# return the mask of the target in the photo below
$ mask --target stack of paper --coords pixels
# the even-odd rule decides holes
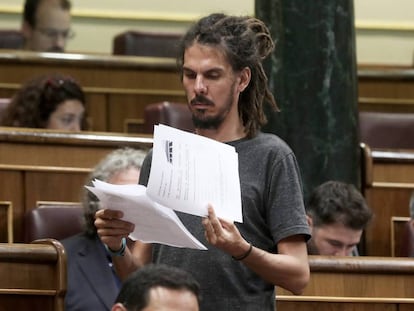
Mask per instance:
[[[206,249],[203,245],[188,232],[173,210],[200,216],[207,216],[207,207],[209,203],[213,206],[218,217],[232,221],[242,222],[242,216],[240,186],[238,170],[238,156],[233,147],[210,139],[166,126],[160,125],[154,128],[154,141],[152,163],[148,186],[136,185],[112,185],[98,181],[94,182],[94,187],[86,187],[100,199],[103,207],[124,211],[124,219],[135,224],[135,230],[130,237],[146,242],[152,242],[161,243],[173,246]]]

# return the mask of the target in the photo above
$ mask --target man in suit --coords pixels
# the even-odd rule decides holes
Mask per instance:
[[[113,304],[118,294],[120,286],[120,282],[113,269],[111,257],[97,234],[94,224],[94,216],[96,211],[99,207],[99,203],[93,194],[85,190],[84,203],[84,211],[85,229],[83,233],[68,238],[62,241],[67,253],[68,267],[68,288],[65,300],[65,311],[72,311],[91,310],[98,311],[110,311]],[[89,177],[89,185],[94,178],[114,184],[137,184],[139,177],[140,170],[145,154],[142,150],[136,150],[129,148],[115,150],[106,156],[95,168]]]

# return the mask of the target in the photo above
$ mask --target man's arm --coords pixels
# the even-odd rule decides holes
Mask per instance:
[[[227,253],[235,258],[247,256],[241,260],[244,264],[268,282],[286,289],[290,291],[294,294],[301,294],[309,281],[310,275],[305,237],[301,235],[297,235],[284,239],[278,243],[278,254],[273,254],[255,247],[250,250],[250,245],[241,235],[234,223],[217,218],[213,210],[210,206],[208,218],[203,218],[203,224],[207,241],[211,244]]]
[[[127,238],[134,229],[134,224],[121,220],[122,212],[108,209],[101,209],[96,212],[95,217],[95,225],[97,229],[97,232],[102,242],[113,251],[115,252],[121,249],[122,245],[122,238]],[[138,241],[134,241],[128,240],[127,246],[123,255],[124,256],[112,256],[114,266],[119,277],[123,280],[133,272],[151,261],[152,253],[152,245]]]

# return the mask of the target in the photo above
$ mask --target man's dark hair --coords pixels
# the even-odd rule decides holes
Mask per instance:
[[[356,230],[364,229],[373,216],[372,210],[368,206],[364,198],[354,185],[337,181],[328,181],[315,188],[309,199],[306,209],[307,214],[312,218],[313,226],[317,227],[323,225],[333,224],[338,222],[349,228]]]
[[[179,51],[177,62],[182,75],[182,70],[185,51],[195,43],[217,47],[221,49],[235,72],[240,71],[247,67],[251,69],[251,80],[247,88],[241,93],[238,105],[240,117],[247,131],[247,136],[251,137],[267,122],[263,107],[265,101],[273,110],[278,110],[275,100],[268,86],[268,80],[264,70],[262,62],[273,50],[274,44],[269,31],[265,24],[261,21],[255,18],[248,16],[229,16],[219,13],[215,13],[203,18],[202,18],[190,28],[188,32],[183,36]]]
[[[24,5],[24,10],[23,14],[24,20],[25,21],[33,28],[35,28],[36,24],[36,13],[39,7],[43,0],[26,0],[25,4]],[[71,4],[69,0],[59,0],[57,1],[62,9],[70,11],[71,7]]]
[[[186,290],[194,294],[199,302],[199,291],[200,291],[198,282],[187,272],[178,268],[161,264],[149,264],[136,271],[126,279],[116,299],[115,303],[121,303],[130,311],[140,311],[148,305],[150,298],[150,290],[157,287],[161,287],[176,290]]]

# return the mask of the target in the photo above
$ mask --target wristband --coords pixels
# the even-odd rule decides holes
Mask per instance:
[[[126,248],[126,237],[122,238],[122,244],[120,249],[116,251],[114,251],[111,249],[105,244],[105,247],[108,252],[111,256],[124,256]]]
[[[240,261],[248,257],[250,254],[253,248],[252,244],[250,243],[249,242],[250,247],[249,248],[246,252],[246,253],[240,256],[236,257],[232,256],[233,259],[237,261]]]

